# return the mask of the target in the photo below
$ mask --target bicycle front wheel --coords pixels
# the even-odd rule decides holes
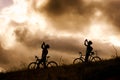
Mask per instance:
[[[47,67],[57,67],[59,65],[54,61],[50,61],[49,63],[48,61]]]
[[[82,62],[84,61],[80,58],[76,58],[75,60],[74,58],[73,64],[83,63]]]
[[[28,65],[28,69],[32,70],[30,69],[36,69],[37,67],[37,63],[36,62],[32,62]]]
[[[101,58],[97,56],[96,56],[92,58],[93,63],[94,62],[101,61]]]

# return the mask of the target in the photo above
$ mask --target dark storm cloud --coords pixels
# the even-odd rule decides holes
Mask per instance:
[[[41,33],[35,32],[37,34],[33,35],[32,35],[30,31],[29,32],[28,28],[20,28],[22,29],[18,28],[14,31],[16,37],[16,41],[19,42],[25,46],[27,46],[29,48],[36,48],[39,44],[41,42],[41,38],[40,37],[42,36],[38,35]]]
[[[29,48],[27,49],[36,49],[40,48],[41,45],[43,41],[48,42],[46,43],[50,44],[52,50],[63,52],[71,52],[78,51],[80,47],[77,43],[78,42],[80,41],[76,39],[78,38],[66,37],[68,38],[64,37],[59,37],[58,39],[58,36],[49,36],[49,34],[44,33],[39,30],[37,32],[35,29],[34,34],[33,36],[29,29],[29,27],[25,26],[28,24],[24,23],[20,23],[13,21],[11,21],[10,24],[12,26],[17,26],[13,28],[15,28],[14,32],[16,39],[16,41],[27,47]]]
[[[105,13],[108,18],[111,22],[112,23],[115,25],[118,31],[120,30],[120,1],[118,0],[114,0],[116,1],[112,0],[108,2],[107,3],[107,4],[103,6],[104,13]]]
[[[65,52],[70,53],[74,52],[79,51],[81,47],[79,46],[81,45],[76,42],[80,41],[75,38],[69,38],[71,37],[67,38],[61,38],[63,37],[59,38],[54,37],[53,39],[49,39],[49,41],[46,41],[50,44],[51,48],[51,49],[61,52]]]
[[[17,26],[13,28],[15,28],[14,32],[16,39],[16,41],[25,46],[29,49],[36,49],[40,48],[41,45],[43,41],[44,41],[49,44],[50,44],[52,50],[63,52],[71,52],[78,51],[80,47],[77,43],[78,42],[80,41],[76,39],[78,38],[66,37],[68,38],[64,37],[59,37],[58,39],[58,36],[49,36],[49,34],[44,33],[39,30],[37,32],[35,29],[34,34],[34,35],[30,32],[29,27],[25,26],[27,24],[23,23],[25,24],[21,23],[22,24],[12,21],[11,21],[10,25],[15,26]]]
[[[108,0],[104,2],[96,2],[92,1],[91,3],[87,4],[86,4],[84,0],[48,0],[48,3],[46,4],[41,8],[36,8],[34,7],[36,11],[39,11],[45,13],[48,19],[48,21],[50,21],[52,27],[56,28],[57,30],[61,30],[73,32],[81,32],[85,29],[89,27],[90,20],[94,14],[95,10],[96,9],[101,10],[105,16],[106,17],[107,15],[108,20],[112,22],[111,23],[115,25],[117,30],[118,30],[118,31],[114,33],[119,33],[120,23],[119,24],[120,20],[120,1],[118,0]]]
[[[93,15],[95,9],[98,3],[94,4],[95,3],[87,4],[83,1],[85,0],[48,0],[48,3],[43,6],[39,8],[38,8],[34,6],[35,11],[39,12],[39,11],[44,13],[42,14],[46,14],[48,21],[50,21],[52,27],[53,27],[60,30],[70,31],[74,32],[77,31],[81,31],[86,27],[84,26],[88,26],[88,23],[89,25],[91,15]]]
[[[94,14],[96,7],[99,10],[103,11],[103,12],[106,17],[107,15],[109,19],[107,19],[116,26],[118,27],[115,27],[119,29],[120,23],[119,24],[120,20],[120,9],[119,4],[120,6],[120,1],[118,0],[108,0],[100,2],[95,2],[93,1],[88,4],[86,4],[87,0],[86,1],[86,2],[83,0],[48,0],[47,4],[45,4],[45,5],[41,7],[43,8],[36,7],[34,6],[35,11],[40,12],[44,12],[42,13],[46,14],[46,15],[48,19],[46,20],[50,21],[52,27],[53,27],[58,30],[62,30],[72,32],[81,32],[85,29],[89,27],[90,20],[91,18]]]
[[[86,2],[83,0],[48,0],[48,3],[41,9],[44,9],[46,11],[47,15],[51,15],[56,16],[67,14],[73,13],[74,16],[77,15],[85,16],[90,17],[94,12],[94,8],[95,8],[101,5],[101,3],[94,2],[90,2],[88,5],[86,0]]]
[[[44,38],[43,36],[45,36],[45,33],[41,32],[40,30],[36,30],[32,29],[32,30],[34,34],[34,36],[30,30],[32,28],[28,27],[32,25],[26,24],[29,22],[25,22],[21,23],[11,20],[9,24],[10,26],[14,27],[14,31],[13,35],[15,35],[16,42],[18,42],[25,46],[29,48],[33,48],[34,49],[39,46],[40,42],[41,44]],[[39,26],[35,26],[33,27],[37,27]]]
[[[19,42],[25,46],[26,46],[30,49],[31,47],[31,49],[35,49],[40,48],[41,45],[43,41],[44,41],[49,44],[50,44],[52,50],[63,52],[73,52],[77,50],[78,51],[80,47],[79,46],[76,42],[77,42],[80,41],[75,38],[70,37],[66,38],[64,37],[58,38],[55,36],[51,38],[52,37],[44,34],[43,33],[44,37],[41,37],[41,36],[40,32],[36,32],[36,34],[32,36],[28,30],[26,29],[20,30],[22,29],[16,29],[15,32],[17,42]]]
[[[48,3],[44,8],[46,11],[46,12],[50,13],[48,15],[50,14],[55,15],[60,15],[65,13],[70,14],[68,13],[75,12],[81,14],[85,15],[84,14],[84,12],[88,11],[85,9],[83,8],[85,8],[84,4],[82,0],[49,0]]]

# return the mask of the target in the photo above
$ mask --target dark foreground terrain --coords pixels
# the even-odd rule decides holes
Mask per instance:
[[[26,70],[14,71],[5,73],[1,73],[0,76],[0,80],[120,80],[120,58],[113,58],[115,59],[106,60],[99,62],[91,63],[93,62],[89,63],[85,63],[73,65],[66,65],[53,68],[44,69],[34,70]]]

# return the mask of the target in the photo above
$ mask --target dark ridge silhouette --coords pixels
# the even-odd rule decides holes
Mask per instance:
[[[98,62],[93,62],[83,63],[71,65],[66,65],[57,67],[53,67],[45,69],[44,68],[37,70],[20,70],[11,72],[1,73],[0,76],[0,80],[120,80],[120,57],[115,57],[117,58],[102,61]]]

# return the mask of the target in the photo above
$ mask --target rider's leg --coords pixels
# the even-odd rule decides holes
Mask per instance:
[[[88,62],[89,53],[86,53],[85,60],[85,62]]]
[[[44,64],[44,68],[47,68],[46,63],[46,61],[44,61],[43,64]]]
[[[43,61],[44,68],[47,68],[46,63],[46,58],[44,58]]]

